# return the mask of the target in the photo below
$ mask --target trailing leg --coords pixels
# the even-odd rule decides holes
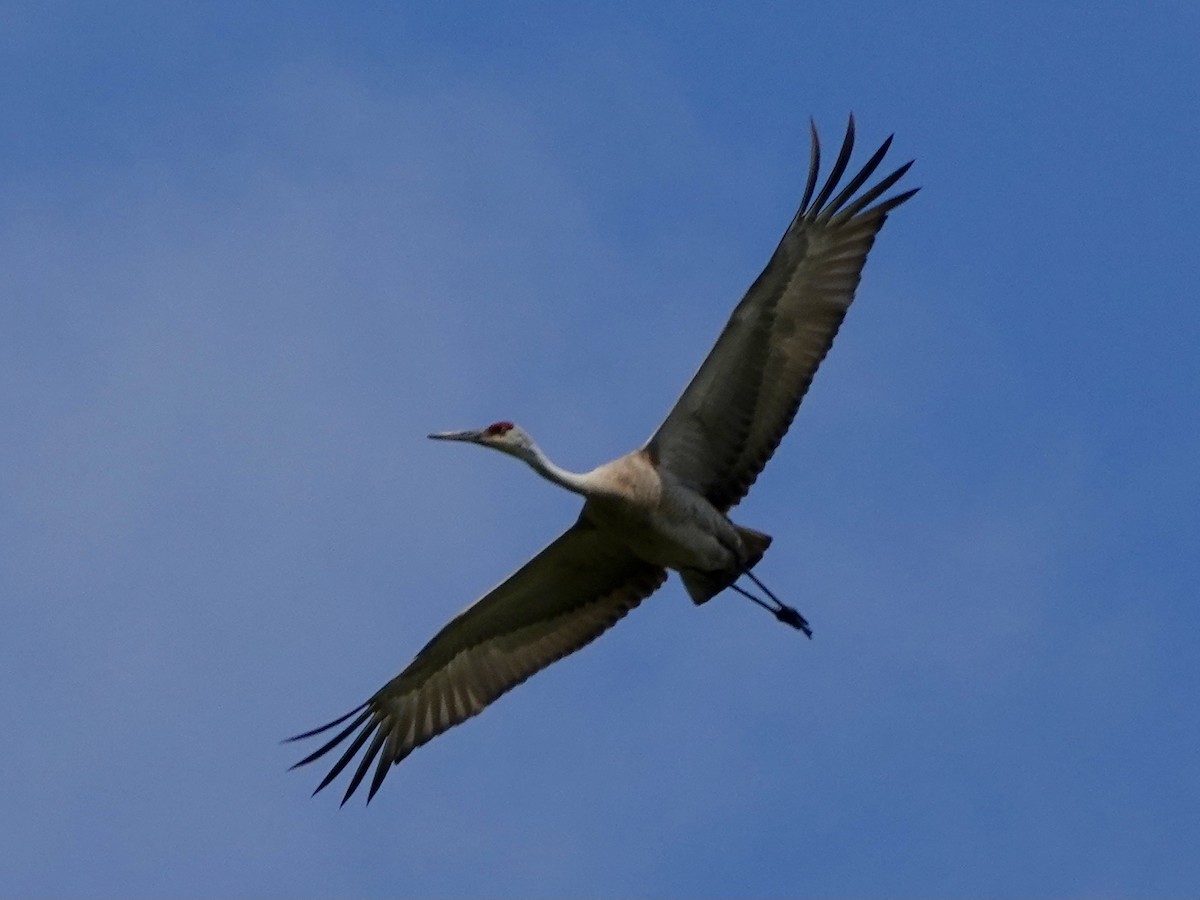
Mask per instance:
[[[794,608],[783,603],[751,571],[747,570],[743,573],[774,602],[774,606],[751,593],[734,582],[728,586],[770,612],[780,621],[802,632],[811,639],[813,634],[811,627],[805,618]]]

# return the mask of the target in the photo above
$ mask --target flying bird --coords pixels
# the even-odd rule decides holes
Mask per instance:
[[[585,473],[569,472],[553,463],[523,428],[503,420],[481,429],[434,433],[429,438],[478,444],[520,459],[545,479],[585,498],[577,521],[514,574],[452,620],[428,642],[407,667],[355,710],[325,725],[287,740],[305,740],[345,726],[292,768],[312,763],[350,741],[313,794],[325,788],[362,752],[341,802],[351,798],[374,763],[367,801],[375,796],[391,767],[436,736],[472,716],[540,670],[594,640],[656,590],[674,569],[697,606],[730,587],[772,612],[777,619],[811,636],[809,624],[797,610],[779,601],[752,572],[771,542],[769,535],[731,522],[727,512],[745,496],[786,432],[853,299],[867,255],[889,213],[917,193],[917,188],[882,199],[912,166],[911,160],[861,193],[893,142],[890,136],[843,187],[856,131],[852,115],[839,153],[819,192],[820,146],[815,124],[811,126],[811,157],[803,199],[768,264],[743,297],[703,363],[667,417],[643,447]],[[735,583],[746,575],[763,597]]]

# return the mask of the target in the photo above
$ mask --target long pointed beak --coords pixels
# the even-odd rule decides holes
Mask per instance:
[[[484,432],[477,430],[465,430],[463,431],[449,431],[432,433],[428,435],[429,439],[455,441],[474,442],[479,442]]]

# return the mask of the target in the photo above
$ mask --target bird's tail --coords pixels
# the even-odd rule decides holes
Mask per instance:
[[[743,546],[745,556],[739,568],[712,572],[686,571],[680,573],[685,588],[696,605],[701,605],[731,585],[743,573],[757,564],[771,543],[772,537],[755,530],[735,525]]]
[[[742,569],[744,571],[751,569],[758,563],[772,542],[772,537],[768,535],[749,528],[734,525],[741,539],[746,556]]]

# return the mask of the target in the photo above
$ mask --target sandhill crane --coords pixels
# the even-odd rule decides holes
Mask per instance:
[[[389,769],[432,738],[472,716],[535,673],[591,642],[662,585],[669,569],[678,572],[691,599],[698,605],[731,587],[811,637],[809,625],[796,610],[780,602],[750,571],[770,545],[770,536],[732,523],[726,513],[745,496],[788,428],[853,299],[869,251],[889,212],[915,195],[916,188],[880,201],[913,164],[908,162],[856,197],[890,148],[890,136],[835,197],[855,144],[852,115],[840,151],[827,179],[813,200],[820,166],[820,143],[812,124],[810,165],[802,202],[768,264],[739,303],[715,345],[663,423],[643,447],[585,473],[572,473],[553,464],[524,429],[504,420],[478,430],[434,433],[429,438],[473,443],[517,457],[549,481],[586,498],[578,520],[522,568],[443,627],[402,672],[354,710],[328,724],[287,740],[304,740],[350,723],[293,768],[314,762],[357,733],[313,793],[321,791],[341,773],[370,740],[342,798],[344,805],[376,762],[367,802],[377,793]],[[734,583],[744,574],[766,595],[764,599]]]

